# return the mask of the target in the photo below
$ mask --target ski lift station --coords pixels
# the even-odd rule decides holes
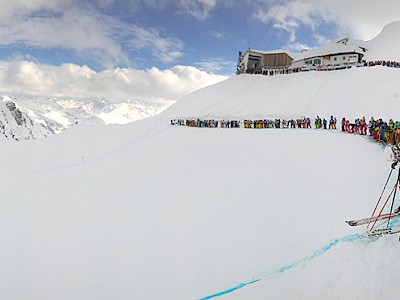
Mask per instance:
[[[343,38],[325,45],[319,49],[309,50],[304,50],[299,53],[294,53],[282,50],[270,51],[264,51],[249,49],[244,55],[240,51],[238,61],[237,74],[247,73],[256,74],[263,74],[265,75],[281,73],[290,73],[299,68],[303,70],[323,68],[330,68],[334,69],[339,66],[361,63],[364,55],[368,49],[364,46],[365,42],[348,38]]]

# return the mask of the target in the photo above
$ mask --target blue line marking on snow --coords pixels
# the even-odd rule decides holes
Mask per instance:
[[[295,268],[300,265],[302,265],[324,254],[339,244],[344,243],[351,243],[369,239],[359,234],[354,234],[339,238],[334,240],[323,247],[317,250],[310,255],[302,258],[296,262],[286,266],[279,268],[271,274],[260,278],[254,279],[250,281],[239,284],[231,288],[225,290],[200,299],[202,300],[206,300],[222,296],[233,292],[255,283],[261,280],[266,278],[270,278],[274,276],[280,275]]]
[[[261,278],[257,279],[255,279],[251,281],[243,283],[241,283],[236,286],[226,290],[209,296],[202,298],[201,299],[201,300],[205,300],[214,298],[222,296],[235,291],[244,287],[248,285],[252,284],[261,280]]]
[[[340,238],[339,238],[331,242],[320,249],[316,250],[314,253],[309,256],[305,257],[294,263],[290,265],[282,267],[275,271],[273,274],[281,274],[294,268],[309,261],[318,257],[324,254],[330,250],[332,248],[337,245],[341,243],[350,243],[358,241],[359,241],[366,238],[359,234],[354,234],[352,235],[347,236]]]
[[[389,227],[395,227],[400,226],[400,218],[398,217],[392,217],[394,218],[390,218],[388,222],[385,222],[389,224],[388,228]]]

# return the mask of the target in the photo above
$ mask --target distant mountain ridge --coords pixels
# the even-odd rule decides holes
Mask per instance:
[[[1,119],[4,129],[2,133],[7,140],[14,135],[17,138],[10,138],[15,140],[28,139],[34,139],[48,136],[53,134],[57,134],[76,124],[98,124],[102,125],[113,124],[124,124],[153,116],[159,113],[168,107],[168,104],[150,104],[140,100],[128,100],[124,102],[114,103],[104,98],[94,98],[77,100],[72,98],[57,98],[39,97],[23,95],[12,95],[14,96],[2,95],[0,99],[1,108],[4,112]],[[32,126],[31,131],[27,130],[25,124]],[[9,127],[13,130],[5,129]],[[14,113],[15,117],[11,118]]]

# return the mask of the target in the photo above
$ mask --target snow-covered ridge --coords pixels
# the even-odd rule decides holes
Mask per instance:
[[[153,116],[159,113],[170,105],[168,104],[150,104],[140,100],[127,100],[123,102],[114,103],[104,98],[77,99],[69,98],[57,98],[37,97],[22,95],[2,96],[3,101],[13,101],[20,110],[26,112],[35,123],[43,124],[51,133],[59,133],[76,124],[100,124],[104,125],[111,124],[124,124]]]
[[[364,58],[364,59],[368,61],[381,60],[385,60],[400,61],[400,38],[399,34],[400,28],[400,21],[396,21],[386,25],[383,29],[375,38],[370,41],[366,42],[366,46],[368,50]]]
[[[0,140],[13,140],[17,141],[24,140],[41,138],[46,137],[52,134],[51,132],[42,125],[37,123],[34,123],[30,117],[26,113],[19,110],[14,102],[3,98],[0,102]]]

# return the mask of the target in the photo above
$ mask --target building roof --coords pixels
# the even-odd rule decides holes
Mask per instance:
[[[298,58],[298,54],[297,53],[293,53],[285,50],[277,50],[267,51],[251,49],[248,49],[245,53],[250,52],[262,54],[286,54],[292,58],[292,59],[296,59]]]
[[[365,42],[349,38],[343,38],[332,42],[325,45],[320,48],[306,51],[302,52],[294,61],[316,57],[320,57],[330,55],[335,55],[347,53],[353,53],[364,54],[367,50],[365,46]]]
[[[367,49],[367,43],[361,40],[358,40],[347,37],[344,37],[333,41],[317,49],[308,50],[298,53],[291,52],[284,50],[277,50],[267,51],[252,49],[248,49],[245,53],[250,52],[262,54],[276,54],[283,53],[289,56],[295,61],[316,57],[320,57],[330,55],[335,55],[347,53],[355,53],[364,54]]]

